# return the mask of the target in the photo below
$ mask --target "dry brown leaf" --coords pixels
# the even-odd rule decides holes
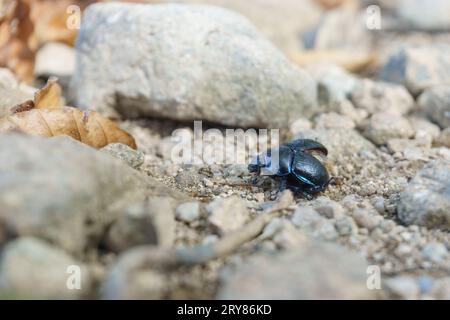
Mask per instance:
[[[34,25],[30,17],[31,9],[29,0],[1,0],[0,5],[0,66],[8,67],[23,81],[31,82],[33,78],[35,55],[37,48],[37,44],[34,35]]]
[[[11,109],[12,114],[0,119],[0,132],[19,131],[27,134],[48,137],[62,135],[67,135],[77,140],[94,147],[100,148],[110,143],[117,142],[126,144],[136,150],[135,140],[132,136],[120,128],[112,121],[103,117],[96,112],[92,111],[83,111],[79,109],[71,107],[62,107],[62,101],[61,88],[57,82],[57,78],[50,78],[45,87],[38,91],[34,97],[34,101],[30,100],[23,103]]]
[[[6,67],[13,71],[20,80],[30,83],[33,79],[34,75],[34,67],[36,54],[38,49],[48,42],[61,42],[73,47],[78,31],[76,27],[68,28],[68,22],[80,19],[76,15],[83,12],[86,7],[91,4],[97,2],[110,2],[110,0],[5,0],[0,0],[0,67]],[[126,2],[153,2],[155,1],[127,0]],[[75,10],[68,10],[73,8],[78,8]]]
[[[79,7],[81,12],[90,4],[98,1],[94,0],[0,0],[0,66],[9,68],[15,73],[20,80],[30,83],[33,79],[35,58],[38,48],[48,42],[52,41],[65,43],[69,45],[73,45],[78,32],[77,28],[68,28],[67,23],[74,13],[67,9],[74,5]]]
[[[32,135],[47,137],[62,135],[67,135],[77,140],[96,148],[100,148],[105,146],[110,143],[123,143],[136,150],[135,140],[132,136],[120,128],[112,121],[103,117],[96,112],[92,111],[83,111],[79,109],[71,107],[63,107],[56,109],[34,109],[27,111],[13,114],[0,119],[0,132],[18,131]]]
[[[55,109],[59,108],[63,106],[62,91],[61,86],[57,83],[58,79],[54,77],[49,78],[45,87],[35,93],[34,98],[34,102],[35,108],[42,109]]]
[[[29,100],[22,103],[10,109],[12,114],[28,111],[35,108],[40,109],[57,109],[63,106],[62,89],[57,82],[59,80],[55,77],[48,78],[48,80],[46,85],[41,89],[37,91],[34,95],[34,100]]]
[[[35,25],[35,36],[39,44],[41,45],[48,42],[61,42],[71,46],[74,45],[78,31],[76,28],[68,28],[67,23],[75,13],[67,9],[75,5],[83,12],[88,5],[98,2],[111,2],[111,0],[37,0],[26,0],[31,2],[31,19]],[[147,3],[152,1],[132,0],[122,0],[122,2],[126,2]]]
[[[333,49],[329,50],[309,50],[289,55],[290,60],[299,65],[304,66],[321,63],[329,63],[338,65],[351,72],[358,72],[369,67],[377,62],[377,55],[372,52],[358,52],[358,53],[343,49]]]
[[[61,42],[72,46],[74,44],[78,30],[75,28],[67,28],[67,22],[74,13],[67,9],[74,5],[79,7],[82,12],[88,5],[99,1],[93,0],[32,0],[32,7],[31,18],[35,25],[35,32],[38,43],[43,44],[49,42]]]

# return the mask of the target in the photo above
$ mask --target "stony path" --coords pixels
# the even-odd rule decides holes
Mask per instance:
[[[0,134],[0,298],[36,298],[239,299],[450,299],[450,75],[449,18],[421,19],[397,3],[385,11],[386,29],[376,31],[349,22],[365,14],[366,3],[324,11],[308,0],[294,2],[305,10],[311,26],[286,24],[281,32],[274,26],[268,40],[257,14],[249,15],[246,7],[229,0],[227,9],[181,4],[143,5],[96,3],[86,11],[76,48],[68,51],[77,57],[70,84],[64,86],[67,101],[78,107],[94,109],[106,116],[111,116],[136,139],[138,151],[117,143],[97,150],[62,136],[50,138],[27,136],[16,132]],[[295,139],[316,139],[328,148],[328,157],[320,159],[334,179],[325,191],[310,200],[300,196],[279,195],[277,182],[263,176],[255,186],[246,163],[214,163],[212,153],[205,155],[205,149],[220,154],[238,147],[238,142],[211,139],[210,133],[225,137],[227,129],[250,128],[279,129],[280,143]],[[35,89],[20,83],[8,69],[0,69],[0,116],[7,115],[10,107],[31,98]],[[192,146],[197,133],[202,135],[203,152],[192,155],[199,163],[178,162],[180,141]],[[313,53],[315,63],[307,63],[306,50],[282,35],[301,34],[304,47],[327,53],[325,62]],[[81,290],[73,290],[78,281],[68,276],[80,274]],[[245,151],[256,147],[257,140],[248,139]],[[194,120],[203,120],[201,131],[194,131]],[[45,58],[37,69],[45,74]],[[384,11],[387,3],[375,1]],[[282,7],[273,16],[284,15]]]

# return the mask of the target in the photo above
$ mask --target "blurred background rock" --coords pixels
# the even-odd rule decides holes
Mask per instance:
[[[63,137],[49,140],[15,135],[1,135],[0,166],[0,296],[26,297],[35,281],[40,287],[35,296],[46,298],[120,297],[125,298],[275,298],[281,291],[285,298],[376,298],[364,285],[367,264],[379,265],[384,277],[380,297],[408,299],[450,299],[450,193],[450,0],[229,0],[121,1],[152,4],[146,7],[114,6],[107,0],[1,0],[0,13],[0,117],[8,114],[11,107],[33,97],[33,93],[51,76],[58,76],[68,102],[112,116],[136,138],[140,152],[112,144],[97,152]],[[297,198],[292,210],[269,222],[262,234],[225,258],[173,272],[141,265],[149,250],[212,243],[261,214],[277,196],[276,189],[245,188],[249,175],[245,165],[181,165],[173,162],[171,133],[179,128],[190,142],[192,119],[205,120],[205,129],[232,127],[280,127],[283,139],[310,138],[323,142],[329,150],[328,168],[335,181],[323,194],[311,201]],[[86,271],[87,289],[74,295],[60,289],[62,267],[79,262]],[[76,23],[77,8],[86,13],[80,29],[67,27],[67,21]],[[329,257],[335,258],[338,270],[334,269]],[[56,273],[46,260],[59,267]]]

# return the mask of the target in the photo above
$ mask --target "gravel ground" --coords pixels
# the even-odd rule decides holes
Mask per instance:
[[[276,30],[268,36],[278,49],[252,23],[267,33],[257,15],[248,15],[248,8],[229,1],[226,7],[244,16],[222,9],[184,5],[133,6],[128,4],[99,4],[88,10],[76,49],[63,48],[59,55],[77,55],[72,81],[64,86],[66,99],[82,109],[88,106],[117,119],[119,125],[135,137],[138,150],[112,143],[98,152],[62,137],[50,139],[1,134],[0,148],[8,148],[10,154],[0,153],[0,244],[0,297],[82,298],[205,299],[450,299],[450,100],[449,51],[450,20],[439,17],[422,20],[396,2],[390,7],[386,1],[371,1],[386,11],[386,29],[374,31],[347,20],[365,14],[365,1],[342,1],[360,6],[345,5],[328,11],[304,0],[305,15],[323,17],[305,25]],[[174,132],[191,144],[194,134],[193,120],[203,120],[202,136],[214,130],[221,135],[234,128],[279,128],[280,143],[306,138],[318,141],[328,148],[328,157],[318,157],[333,178],[328,188],[311,199],[278,191],[278,182],[263,176],[255,186],[246,163],[222,164],[205,161],[198,164],[177,163],[174,158]],[[32,88],[21,85],[7,69],[0,70],[0,90],[8,98],[0,98],[0,114],[5,115],[10,104],[29,99]],[[61,287],[67,265],[79,265],[83,271],[83,290],[74,292]],[[303,42],[297,49],[285,44],[276,32],[302,35]],[[203,140],[203,148],[220,152],[237,144]],[[131,43],[140,44],[131,55],[117,47]],[[134,33],[123,35],[123,23],[132,19]],[[47,48],[41,55],[38,70],[45,74],[45,52],[57,53]],[[30,291],[29,283],[36,283],[40,290]],[[117,19],[101,19],[112,12]],[[294,66],[281,52],[302,66]],[[56,150],[65,152],[47,159]],[[308,48],[312,52],[308,60],[304,55]],[[89,171],[88,179],[78,178]],[[325,62],[319,52],[327,52]],[[439,10],[427,13],[438,16]],[[166,35],[177,34],[176,40]]]

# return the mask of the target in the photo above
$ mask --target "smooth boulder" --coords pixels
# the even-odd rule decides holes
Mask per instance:
[[[79,257],[87,247],[97,245],[108,226],[122,215],[127,207],[144,200],[146,196],[171,196],[175,198],[181,195],[177,192],[172,190],[153,179],[129,167],[120,161],[69,138],[62,136],[51,138],[32,137],[18,134],[1,134],[0,139],[0,226],[0,234],[7,234],[5,241],[16,236],[33,236],[44,239]]]
[[[109,3],[92,5],[86,10],[77,42],[77,68],[71,84],[72,93],[77,105],[86,108],[93,108],[105,113],[120,114],[129,117],[161,117],[184,121],[202,120],[229,125],[245,127],[275,127],[284,126],[301,115],[307,117],[315,112],[317,96],[315,81],[303,70],[291,64],[283,54],[276,48],[244,17],[228,10],[210,6],[170,4],[162,5],[147,5]]]

